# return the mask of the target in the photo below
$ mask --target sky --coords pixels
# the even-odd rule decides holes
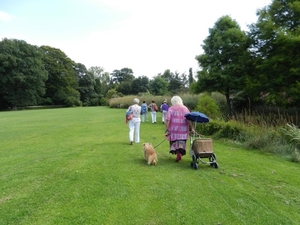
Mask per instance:
[[[209,29],[213,28],[218,19],[223,16],[228,15],[239,24],[242,30],[247,31],[248,25],[257,22],[256,11],[270,4],[273,0],[160,0],[146,1],[142,0],[0,0],[0,41],[4,38],[23,40],[32,45],[40,46],[44,45],[59,49],[65,53],[71,60],[85,65],[87,69],[93,66],[102,67],[106,73],[125,68],[132,69],[135,77],[143,76],[154,77],[168,69],[172,72],[188,74],[191,67],[194,73],[200,69],[195,57],[203,53],[202,46],[204,40],[209,34]]]

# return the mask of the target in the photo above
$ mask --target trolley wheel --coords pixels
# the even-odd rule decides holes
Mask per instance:
[[[194,162],[190,162],[192,163],[190,164],[193,169],[194,167]]]
[[[216,159],[217,159],[215,154],[213,153],[212,154],[212,158],[214,162]]]
[[[216,168],[218,168],[218,163],[216,161],[214,164],[214,168],[218,169]]]
[[[197,170],[198,170],[198,164],[196,163],[194,163],[194,169]]]
[[[196,164],[197,160],[196,155],[193,154],[192,157],[193,162],[195,162]]]

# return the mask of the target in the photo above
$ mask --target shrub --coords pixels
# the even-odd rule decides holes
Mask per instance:
[[[65,103],[68,107],[77,106],[81,106],[82,104],[82,102],[76,98],[72,96],[68,96],[65,102]]]
[[[206,136],[211,136],[218,132],[221,128],[221,124],[217,122],[211,121],[209,123],[199,124],[198,123],[196,129],[198,133]]]
[[[100,103],[101,106],[105,106],[108,105],[107,99],[105,98],[101,98]]]
[[[220,128],[218,132],[213,136],[220,139],[222,138],[231,139],[231,140],[243,142],[245,139],[245,130],[244,125],[235,121],[227,121],[229,122],[220,121],[219,124],[220,124]]]
[[[207,115],[208,117],[213,118],[217,118],[221,116],[220,110],[216,102],[212,97],[207,94],[203,94],[199,99],[198,102],[196,109],[196,110],[201,112]]]
[[[226,99],[225,95],[222,94],[218,92],[212,92],[211,95],[212,98],[214,99],[220,110],[221,114],[226,115],[228,115],[228,110],[227,106]]]

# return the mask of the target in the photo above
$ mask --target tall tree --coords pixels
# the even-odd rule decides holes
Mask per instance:
[[[49,46],[40,46],[44,53],[43,58],[43,62],[48,73],[48,79],[46,82],[46,95],[45,93],[46,103],[51,104],[59,104],[76,105],[80,104],[80,94],[78,91],[78,87],[77,76],[74,69],[74,62],[69,58],[68,58],[66,54],[59,49],[53,48]]]
[[[110,77],[109,73],[104,71],[104,68],[96,66],[94,67],[89,68],[89,72],[93,75],[95,82],[95,88],[94,88],[97,94],[102,95],[100,96],[105,96],[107,92],[109,89],[110,81]]]
[[[168,82],[160,76],[155,76],[150,82],[150,93],[154,95],[165,95],[167,93],[168,89]]]
[[[300,1],[296,0],[274,0],[269,6],[265,7],[257,12],[258,17],[258,21],[250,26],[249,36],[252,41],[252,53],[255,60],[256,69],[254,74],[247,80],[247,90],[253,95],[260,97],[265,97],[265,103],[281,106],[300,106],[300,51]]]
[[[133,81],[135,77],[134,77],[132,69],[128,68],[123,68],[120,70],[114,70],[111,75],[112,77],[112,81],[117,84],[119,84],[126,81],[128,82],[132,82]]]
[[[133,93],[130,93],[135,95],[140,93],[144,93],[149,91],[149,78],[145,76],[141,76],[133,80],[133,81],[131,85],[132,87],[131,88],[132,92]]]
[[[228,16],[222,16],[215,24],[213,28],[209,29],[209,36],[204,41],[202,47],[204,51],[204,54],[198,55],[196,58],[201,69],[198,73],[198,81],[193,86],[193,91],[197,93],[217,91],[225,95],[229,114],[231,116],[230,96],[239,90],[243,87],[246,74],[246,62],[248,61],[249,55],[247,49],[249,44],[245,32],[241,31],[240,27],[235,20],[233,20]]]
[[[84,65],[80,63],[76,63],[73,67],[77,75],[78,83],[78,90],[80,93],[80,99],[83,104],[84,105],[89,106],[87,105],[91,105],[91,101],[93,98],[97,98],[98,95],[96,93],[94,89],[96,83],[92,73],[88,71]]]
[[[42,55],[40,49],[36,46],[31,45],[22,40],[10,39],[5,38],[0,43],[0,108],[34,105],[38,104],[42,95],[45,93],[45,82],[47,79],[47,72],[44,67],[42,60]]]
[[[194,76],[193,75],[193,71],[191,67],[189,70],[188,82],[189,88],[193,82],[195,82]]]

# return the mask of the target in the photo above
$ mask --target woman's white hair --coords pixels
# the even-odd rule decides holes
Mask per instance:
[[[139,104],[139,99],[138,98],[134,98],[134,102],[133,100],[134,103]]]
[[[171,99],[171,104],[174,105],[183,105],[183,103],[182,99],[178,96],[173,96]]]

